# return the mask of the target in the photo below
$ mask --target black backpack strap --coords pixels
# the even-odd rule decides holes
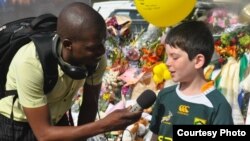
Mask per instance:
[[[53,33],[42,33],[40,34],[36,34],[31,36],[31,38],[33,41],[36,47],[37,52],[42,66],[44,78],[44,93],[46,94],[51,91],[54,87],[58,79],[58,64],[57,60],[53,54],[52,51],[52,44],[53,40],[52,39],[54,35]]]
[[[30,26],[32,26],[30,27],[34,30],[45,27],[49,30],[50,29],[54,29],[56,28],[57,18],[55,15],[49,13],[47,14],[43,14],[33,19]]]

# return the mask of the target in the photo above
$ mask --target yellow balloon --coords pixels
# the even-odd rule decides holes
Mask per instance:
[[[142,16],[145,20],[154,25],[158,27],[165,27],[169,26],[174,25],[186,18],[190,13],[194,7],[196,3],[196,0],[135,0],[135,4],[138,11]]]

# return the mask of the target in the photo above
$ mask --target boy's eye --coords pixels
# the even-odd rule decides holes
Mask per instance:
[[[177,60],[179,57],[174,55],[172,57],[173,60]]]

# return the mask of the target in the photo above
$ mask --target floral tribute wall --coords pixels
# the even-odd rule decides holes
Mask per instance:
[[[217,8],[212,10],[208,13],[206,21],[212,26],[212,30],[214,34],[214,41],[215,53],[217,56],[216,60],[212,62],[210,66],[208,66],[206,72],[205,72],[207,79],[213,79],[216,86],[228,100],[232,108],[234,124],[249,124],[249,121],[246,120],[249,113],[247,114],[248,107],[249,103],[249,88],[245,86],[250,83],[248,81],[249,69],[249,61],[250,39],[250,28],[249,21],[242,21],[240,15],[234,13],[224,8]]]

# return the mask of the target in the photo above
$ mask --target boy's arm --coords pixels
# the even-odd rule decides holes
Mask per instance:
[[[159,137],[157,135],[153,133],[151,140],[152,141],[157,141],[157,137]]]
[[[220,104],[218,108],[218,112],[217,110],[215,117],[212,122],[213,125],[232,125],[234,124],[232,114],[232,110],[230,105],[226,102],[221,104]]]

